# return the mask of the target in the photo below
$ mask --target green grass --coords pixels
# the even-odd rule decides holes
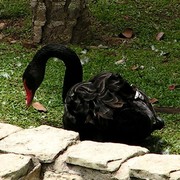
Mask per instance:
[[[90,4],[90,8],[102,29],[95,33],[99,35],[102,33],[109,36],[120,32],[127,27],[132,27],[135,31],[136,37],[121,44],[114,46],[110,46],[106,49],[95,49],[91,48],[86,55],[81,54],[82,46],[69,45],[75,50],[81,59],[85,57],[89,57],[89,62],[83,66],[84,74],[84,80],[87,80],[96,74],[102,71],[110,71],[119,73],[131,83],[136,85],[148,94],[150,98],[157,98],[159,101],[157,105],[160,106],[179,107],[180,98],[180,89],[177,88],[171,92],[168,88],[169,85],[175,84],[180,85],[180,79],[179,69],[180,65],[179,54],[180,44],[179,42],[180,38],[179,34],[180,21],[177,17],[179,16],[178,7],[178,1],[168,1],[162,0],[157,2],[153,1],[131,1],[118,4],[119,1],[107,1],[103,5],[102,0],[100,0],[95,4]],[[22,81],[22,75],[27,65],[31,60],[37,49],[25,49],[20,40],[14,44],[10,44],[5,41],[0,43],[0,60],[1,64],[0,71],[0,121],[18,125],[25,128],[32,126],[37,126],[42,124],[46,124],[58,127],[62,127],[62,123],[63,107],[61,95],[62,91],[64,71],[64,65],[60,62],[52,60],[48,62],[45,79],[36,94],[35,101],[39,101],[48,109],[48,113],[40,113],[32,108],[26,109],[25,104],[25,96]],[[173,115],[159,114],[165,121],[166,125],[163,130],[153,133],[153,138],[144,143],[154,152],[160,152],[164,151],[176,154],[180,154],[180,114]],[[161,41],[155,41],[155,34],[160,31],[165,31],[165,38]],[[115,62],[122,59],[124,56],[126,60],[125,64],[116,65]],[[144,66],[144,69],[132,70],[134,65]],[[123,17],[127,15],[131,17],[127,22]],[[162,52],[170,54],[163,57]],[[152,46],[156,48],[152,51]]]
[[[30,10],[29,1],[21,0],[0,0],[0,19],[6,18],[10,18],[10,19],[14,18],[23,17],[29,15]]]
[[[28,37],[29,39],[31,36],[32,23],[31,12],[30,1],[22,0],[0,0],[0,22],[4,22],[5,23],[5,27],[2,31],[1,29],[0,32],[1,34],[1,30],[5,37],[11,37],[13,41],[13,39],[18,39],[18,40],[23,38],[24,39]]]
[[[141,43],[142,42],[151,40],[155,40],[154,39],[155,34],[161,31],[165,32],[167,41],[173,38],[180,40],[180,34],[179,30],[180,24],[179,18],[180,14],[180,5],[177,0],[170,1],[168,0],[159,0],[161,1],[153,0],[148,1],[144,0],[143,1],[139,0],[122,1],[116,0],[98,0],[97,3],[90,4],[90,8],[93,14],[103,25],[105,31],[111,33],[118,34],[126,28],[133,28],[137,37],[140,38]],[[108,27],[112,27],[110,32]]]

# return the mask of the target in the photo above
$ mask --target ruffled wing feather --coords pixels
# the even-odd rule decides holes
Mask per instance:
[[[90,117],[95,121],[96,121],[101,118],[106,119],[113,119],[113,114],[115,109],[123,107],[125,103],[125,99],[132,96],[132,94],[128,95],[126,91],[123,92],[124,85],[127,85],[127,82],[124,81],[120,75],[118,75],[110,73],[103,73],[97,76],[96,76],[88,82],[86,83],[80,83],[76,85],[68,92],[67,97],[65,102],[69,111],[69,112],[75,116],[80,114],[85,117]],[[134,97],[134,91],[133,91],[131,86],[127,87],[130,88],[133,95]]]

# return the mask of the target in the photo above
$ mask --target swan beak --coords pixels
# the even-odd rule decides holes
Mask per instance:
[[[26,105],[27,107],[31,106],[32,102],[34,97],[35,91],[31,90],[27,87],[25,80],[24,82],[24,86],[26,94]]]
[[[26,91],[26,106],[29,107],[31,106],[33,98],[34,98],[34,94],[33,91],[29,90],[30,91]]]

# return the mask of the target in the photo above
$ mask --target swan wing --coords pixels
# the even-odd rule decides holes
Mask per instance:
[[[101,118],[106,119],[113,119],[114,110],[118,108],[118,109],[122,108],[125,103],[126,105],[126,99],[133,97],[134,97],[135,93],[135,92],[131,86],[119,75],[111,73],[103,73],[101,74],[96,76],[88,82],[83,83],[79,83],[77,84],[68,92],[65,103],[66,103],[67,107],[71,114],[79,116],[80,115],[84,117],[88,117],[90,120],[89,116],[90,117],[95,121],[96,121]]]

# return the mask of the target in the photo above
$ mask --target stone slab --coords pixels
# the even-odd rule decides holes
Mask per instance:
[[[66,163],[67,155],[67,151],[64,152],[64,153],[57,157],[57,158],[54,163],[48,165],[47,167],[47,171],[51,171],[53,177],[56,176],[61,176],[63,173],[63,175],[67,173],[72,177],[73,175],[77,175],[77,177],[81,176],[83,180],[107,180],[112,179],[112,177],[111,173],[107,173],[100,171],[84,167],[75,165],[68,164]],[[70,180],[72,180],[71,178]],[[54,173],[56,174],[53,174]]]
[[[114,179],[119,180],[130,180],[130,172],[129,165],[129,161],[124,162],[120,167],[119,170],[113,173],[113,175]]]
[[[56,128],[44,125],[35,128],[22,130],[7,137],[0,141],[0,151],[7,152],[11,152],[21,154],[32,155],[39,159],[41,162],[45,163],[49,163],[53,162],[56,157],[59,153],[64,151],[67,147],[76,142],[79,138],[79,134],[75,132],[71,131],[63,130],[65,129]]]
[[[26,156],[13,154],[0,154],[0,179],[8,180],[12,179],[16,180],[22,177],[27,174],[32,162],[31,163],[31,158],[30,156]]]
[[[38,162],[34,162],[33,160],[33,165],[34,165],[32,170],[28,172],[29,173],[20,179],[21,180],[40,180],[41,172],[41,164]]]
[[[178,171],[172,172],[170,175],[170,179],[168,180],[180,180],[180,170]]]
[[[148,152],[148,149],[137,146],[131,146],[123,144],[113,143],[101,143],[90,141],[83,141],[78,144],[73,146],[68,149],[68,153],[66,161],[67,163],[81,166],[98,170],[102,170],[112,172],[117,170],[121,165],[126,160],[135,156],[142,155]]]
[[[0,123],[0,140],[6,137],[11,134],[19,131],[23,129],[22,128],[9,124],[4,123]]]
[[[77,175],[75,175],[67,173],[60,173],[58,174],[54,172],[48,171],[46,171],[44,175],[44,176],[43,180],[84,180],[81,176]]]
[[[143,179],[144,177],[148,177],[149,179],[164,180],[169,179],[171,175],[169,175],[173,172],[174,174],[176,171],[180,171],[180,156],[178,155],[166,155],[150,154],[146,154],[146,155],[138,157],[136,157],[131,160],[130,171],[130,177],[134,178],[138,178]]]

